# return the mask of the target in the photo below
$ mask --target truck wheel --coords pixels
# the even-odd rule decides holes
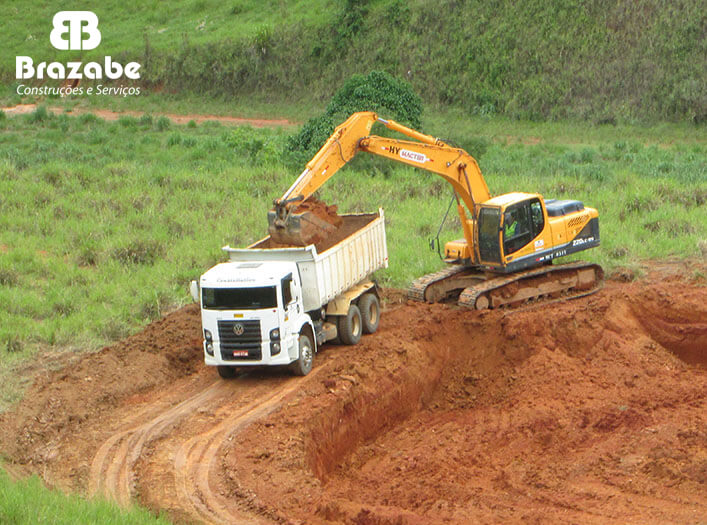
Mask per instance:
[[[347,316],[340,316],[338,320],[338,332],[342,343],[348,345],[353,345],[359,343],[362,333],[362,324],[361,313],[359,309],[355,304],[351,304]]]
[[[291,366],[295,375],[301,376],[305,376],[311,371],[313,364],[314,351],[312,342],[309,336],[305,334],[301,334],[298,339],[299,353],[299,357]]]
[[[218,372],[221,378],[228,379],[235,377],[236,373],[236,368],[231,366],[227,366],[219,365],[218,367],[217,365]]]
[[[378,327],[380,320],[380,304],[376,295],[372,293],[366,293],[359,300],[358,304],[361,314],[363,332],[367,334],[375,333]]]

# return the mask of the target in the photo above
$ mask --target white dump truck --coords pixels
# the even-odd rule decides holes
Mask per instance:
[[[191,293],[201,306],[205,364],[218,367],[219,375],[225,378],[234,376],[238,367],[269,366],[290,366],[296,375],[305,375],[311,370],[314,356],[321,344],[335,339],[344,344],[356,344],[364,333],[374,333],[378,326],[381,312],[377,287],[370,277],[375,270],[388,267],[388,260],[383,210],[377,213],[342,215],[343,221],[336,236],[317,244],[304,247],[280,247],[268,237],[244,249],[223,247],[230,260],[215,266],[202,275],[199,282],[192,281]]]

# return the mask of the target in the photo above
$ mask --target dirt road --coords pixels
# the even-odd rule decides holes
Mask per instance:
[[[218,122],[227,125],[249,125],[253,127],[273,127],[292,126],[296,124],[285,119],[266,119],[246,118],[217,115],[191,114],[153,113],[152,116],[156,118],[164,116],[176,124],[186,124],[193,120],[198,124],[209,121]],[[67,112],[67,108],[61,107],[47,107],[48,112],[55,114],[79,115],[89,113],[108,121],[115,121],[126,116],[137,118],[143,116],[146,112],[136,111],[125,111],[117,112],[105,109],[76,107]],[[20,105],[0,108],[6,114],[11,116],[31,113],[37,109],[37,104],[22,104]]]
[[[700,523],[707,511],[707,288],[699,276],[707,267],[656,266],[647,280],[626,283],[612,280],[595,296],[516,312],[471,312],[452,306],[389,302],[378,334],[365,337],[357,347],[326,347],[317,357],[312,374],[300,379],[276,370],[256,371],[226,382],[202,365],[198,308],[189,306],[146,328],[143,332],[94,354],[85,355],[70,367],[40,375],[19,406],[0,417],[0,451],[12,461],[13,469],[39,473],[51,484],[88,494],[106,494],[123,504],[133,500],[182,522],[231,523],[385,524],[534,522],[605,523]]]

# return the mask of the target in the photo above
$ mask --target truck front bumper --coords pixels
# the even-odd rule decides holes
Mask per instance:
[[[207,342],[203,341],[204,359],[206,365],[215,366],[275,366],[288,365],[297,358],[297,354],[292,351],[296,349],[296,340],[288,340],[279,341],[280,347],[279,352],[275,353],[276,349],[270,341],[255,343],[247,348],[241,348],[235,349],[223,347],[219,341],[212,341],[213,349],[213,356],[207,350]]]

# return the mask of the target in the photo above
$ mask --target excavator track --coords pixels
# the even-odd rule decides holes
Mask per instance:
[[[423,302],[442,302],[456,295],[460,306],[478,309],[489,309],[505,307],[517,308],[536,301],[551,302],[576,298],[592,294],[601,289],[603,282],[603,270],[599,265],[580,261],[561,265],[544,266],[508,275],[494,275],[460,265],[453,265],[437,272],[426,275],[414,281],[408,290],[408,299]]]
[[[456,287],[450,282],[458,280],[462,272],[468,272],[473,271],[468,267],[461,265],[453,264],[437,272],[425,275],[413,281],[408,290],[408,298],[415,301],[432,303],[436,302],[440,302],[448,297],[450,290],[446,290],[450,286],[454,286],[453,290],[466,288],[466,284],[462,286],[455,282]],[[474,280],[484,280],[475,275],[470,277]],[[442,290],[438,289],[442,286]]]
[[[517,307],[539,300],[547,301],[566,300],[585,296],[597,292],[603,285],[603,269],[597,264],[579,261],[573,263],[551,266],[545,266],[510,275],[487,280],[464,289],[459,297],[458,305],[478,309],[489,309],[503,307]]]

